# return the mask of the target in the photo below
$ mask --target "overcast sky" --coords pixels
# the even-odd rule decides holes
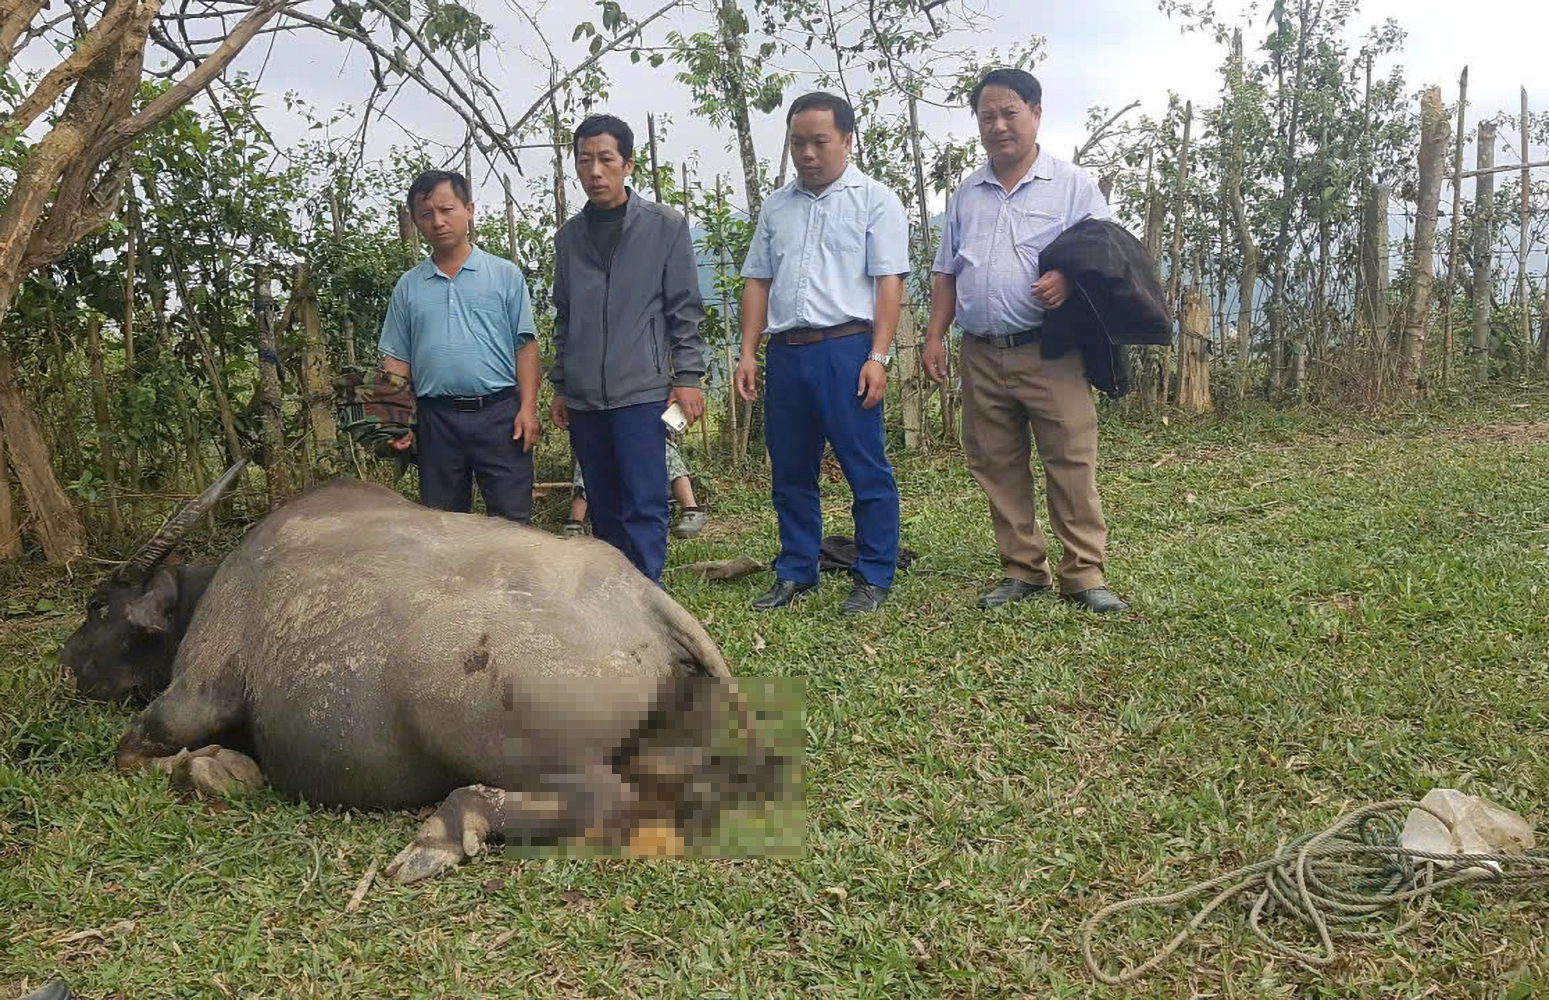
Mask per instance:
[[[1184,35],[1148,0],[1096,0],[1042,4],[1026,0],[972,0],[985,6],[987,28],[962,42],[986,51],[1042,34],[1048,42],[1036,73],[1044,86],[1043,144],[1066,158],[1083,136],[1088,107],[1100,103],[1114,109],[1138,98],[1147,112],[1160,114],[1170,88],[1184,98],[1207,103],[1216,99],[1221,50],[1199,33]],[[1470,127],[1481,116],[1518,108],[1518,87],[1526,84],[1539,110],[1549,109],[1549,63],[1543,48],[1549,33],[1549,4],[1538,0],[1492,0],[1488,17],[1465,16],[1455,3],[1436,0],[1367,0],[1350,33],[1353,49],[1367,28],[1393,16],[1409,32],[1402,59],[1411,91],[1429,82],[1441,85],[1448,103],[1455,99],[1458,71],[1470,65]],[[366,93],[366,62],[360,53],[310,31],[260,37],[239,59],[237,67],[263,74],[260,86],[268,97],[264,121],[282,145],[305,136],[303,122],[285,114],[281,94],[292,89],[322,109],[360,103]],[[608,64],[613,88],[605,108],[629,121],[643,141],[647,111],[669,116],[672,124],[663,156],[676,161],[697,157],[696,176],[709,183],[718,170],[730,178],[741,201],[740,167],[728,133],[690,114],[687,90],[673,78],[678,68],[670,62],[658,69],[617,59]],[[464,0],[492,22],[505,49],[498,60],[486,60],[485,71],[508,100],[507,113],[514,118],[542,92],[548,74],[530,56],[541,50],[528,26],[501,0]],[[392,109],[395,118],[420,135],[451,142],[461,141],[462,122],[431,98],[406,90]],[[581,19],[601,21],[592,2],[553,0],[532,7],[563,62],[584,56],[584,42],[570,43],[572,28]],[[922,131],[931,136],[975,134],[968,110],[922,108]],[[709,15],[687,8],[667,15],[647,29],[647,43],[660,44],[667,31],[712,30]],[[758,156],[778,165],[784,112],[754,117]],[[1227,20],[1242,23],[1250,45],[1263,34],[1263,12],[1247,15],[1244,0],[1219,0],[1217,8]],[[374,125],[370,155],[380,156],[407,139],[389,123]],[[529,175],[548,173],[551,161],[543,150],[526,153],[522,165]],[[475,198],[492,209],[499,205],[498,185],[478,181]],[[627,11],[639,17],[660,5],[655,0],[622,0]],[[1515,138],[1503,135],[1498,162],[1515,161]],[[806,89],[802,81],[786,97]]]

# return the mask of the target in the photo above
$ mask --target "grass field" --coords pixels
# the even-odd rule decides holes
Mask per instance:
[[[847,997],[1522,997],[1549,994],[1549,890],[1452,892],[1408,935],[1341,946],[1342,960],[1320,976],[1275,956],[1247,933],[1244,908],[1230,907],[1157,973],[1128,992],[1096,985],[1080,958],[1079,927],[1098,906],[1125,896],[1170,891],[1256,859],[1358,804],[1449,786],[1487,795],[1549,829],[1549,394],[1527,389],[1488,401],[1451,400],[1384,416],[1245,414],[1144,427],[1106,418],[1100,479],[1110,527],[1109,580],[1134,609],[1102,621],[1049,598],[983,614],[972,602],[999,577],[984,501],[955,454],[898,460],[906,546],[921,554],[882,611],[857,625],[836,618],[846,581],[831,580],[798,610],[757,616],[747,606],[770,578],[672,583],[743,675],[805,677],[807,830],[803,858],[720,861],[517,860],[494,853],[412,888],[378,882],[357,912],[342,912],[364,870],[393,856],[417,826],[413,814],[339,814],[295,807],[264,790],[218,805],[180,799],[161,776],[120,776],[107,763],[128,713],[78,700],[54,662],[59,644],[79,621],[81,595],[41,569],[10,581],[0,652],[0,1000],[63,975],[82,997],[488,996]],[[712,527],[695,541],[672,543],[671,562],[774,552],[775,522],[759,478],[721,475],[711,482]],[[1103,947],[1110,963],[1163,941],[1176,926],[1147,918],[1117,925]],[[827,484],[828,531],[850,531],[844,484]]]

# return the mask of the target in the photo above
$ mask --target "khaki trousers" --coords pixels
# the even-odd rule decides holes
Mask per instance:
[[[1069,593],[1105,586],[1103,571],[1107,532],[1095,478],[1097,414],[1079,350],[1057,359],[1045,359],[1039,341],[1001,349],[965,332],[960,353],[963,397],[963,433],[969,469],[987,496],[1004,575],[1036,586],[1053,583],[1047,559],[1047,540],[1039,525],[1030,463],[1033,438],[1045,472],[1050,522],[1064,549],[1058,568],[1060,590]]]

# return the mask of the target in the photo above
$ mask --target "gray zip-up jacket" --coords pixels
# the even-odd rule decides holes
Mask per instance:
[[[603,410],[665,400],[673,386],[698,387],[705,371],[706,346],[698,327],[705,315],[699,289],[697,266],[685,217],[666,206],[643,199],[630,189],[619,241],[610,264],[602,259],[581,212],[573,216],[556,232],[556,260],[553,286],[555,359],[548,377],[570,409]]]

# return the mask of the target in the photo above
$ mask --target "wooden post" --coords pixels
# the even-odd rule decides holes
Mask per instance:
[[[472,153],[472,134],[471,129],[465,138],[464,155],[464,174],[469,189],[468,193],[471,201],[473,197],[474,183]],[[468,225],[468,237],[471,243],[476,240],[475,218],[470,217]]]
[[[1466,96],[1468,81],[1468,69],[1466,65],[1461,72],[1452,176],[1453,197],[1450,224],[1447,275],[1443,295],[1443,340],[1441,382],[1443,386],[1450,384],[1453,347],[1453,300],[1457,267],[1459,235],[1461,219],[1461,174],[1466,135],[1465,128]]]
[[[9,464],[6,457],[3,427],[0,427],[0,562],[15,561],[21,554],[21,544],[20,531],[12,495],[9,468]]]
[[[1178,342],[1180,350],[1179,364],[1180,376],[1183,363],[1181,347],[1183,342],[1181,298],[1184,265],[1182,251],[1186,185],[1189,163],[1192,119],[1192,102],[1186,102],[1183,132],[1177,164],[1173,209],[1174,227],[1170,258],[1169,313],[1179,326]],[[1159,372],[1161,380],[1159,387],[1159,398],[1164,404],[1167,398],[1167,375],[1169,368],[1165,347],[1159,351]]]
[[[1401,359],[1405,392],[1411,392],[1418,387],[1430,309],[1434,269],[1434,244],[1443,160],[1449,125],[1443,108],[1439,87],[1426,88],[1422,98],[1422,130],[1418,155],[1417,216],[1413,238],[1411,269],[1413,281],[1405,323]]]
[[[657,140],[654,114],[648,113],[649,149],[653,191],[657,203],[662,203],[661,181],[657,155]]]
[[[282,419],[275,313],[276,307],[271,287],[268,266],[257,263],[254,267],[254,304],[259,362],[259,392],[264,452],[263,463],[268,494],[268,507],[272,510],[290,495],[291,484]]]
[[[1479,122],[1476,153],[1477,170],[1473,224],[1470,352],[1473,356],[1473,376],[1480,384],[1488,381],[1490,373],[1489,326],[1495,280],[1493,206],[1495,178],[1488,168],[1493,167],[1496,141],[1496,124],[1492,121],[1486,120]]]
[[[1531,369],[1532,350],[1529,315],[1530,305],[1528,296],[1527,267],[1531,243],[1530,220],[1530,178],[1529,159],[1530,125],[1528,93],[1523,86],[1521,90],[1520,157],[1522,161],[1519,236],[1518,296],[1520,304],[1520,330],[1522,342],[1524,372]]]
[[[135,326],[135,286],[140,228],[139,211],[133,193],[133,182],[126,182],[127,212],[126,254],[124,278],[124,314],[121,327],[124,345],[125,398],[132,402],[136,387]],[[129,503],[130,521],[134,521],[138,513],[141,481],[137,446],[132,436],[128,436],[126,442],[127,484],[131,495]]]
[[[709,404],[711,395],[707,390],[704,394],[706,402],[705,412],[698,422],[701,429],[701,442],[703,457],[707,463],[711,461],[712,455],[709,432]],[[686,162],[681,165],[681,179],[680,192],[682,199],[685,224],[691,228],[691,201],[688,170]],[[696,255],[696,282],[698,280]],[[710,389],[706,384],[705,389]]]
[[[741,458],[735,452],[737,442],[738,412],[738,400],[735,387],[735,362],[732,351],[731,338],[729,293],[726,288],[725,275],[729,257],[723,235],[718,264],[718,283],[722,288],[721,304],[723,336],[725,342],[727,383],[727,408],[729,441],[734,449],[734,458]],[[718,214],[724,224],[726,210],[721,176],[716,174],[716,197]]]
[[[113,429],[104,363],[100,341],[101,315],[93,311],[86,316],[86,333],[88,356],[92,374],[92,393],[97,437],[107,500],[109,532],[116,540],[121,534],[122,524],[118,502],[118,481]]]
[[[1196,413],[1203,412],[1211,407],[1209,376],[1210,339],[1209,334],[1209,316],[1203,295],[1198,287],[1189,287],[1182,292],[1178,353],[1179,357],[1177,405],[1182,411]]]
[[[553,140],[555,219],[556,228],[567,220],[567,211],[564,174],[564,145],[561,141],[560,118],[554,89],[558,81],[558,68],[557,63],[551,66],[549,101],[552,119]]]
[[[514,197],[512,193],[508,174],[502,173],[502,182],[504,194],[506,222],[508,233],[508,254],[513,263],[520,265],[520,256],[518,252],[516,216]]]
[[[316,289],[306,265],[297,265],[293,294],[302,296],[298,314],[302,324],[303,344],[301,379],[303,403],[309,429],[313,465],[326,477],[338,474],[336,448],[337,427],[331,404],[332,397],[320,320]]]
[[[900,389],[905,445],[906,451],[918,451],[924,443],[923,397],[919,376],[919,338],[912,297],[907,294],[897,331],[898,378]],[[910,121],[911,150],[915,177],[915,191],[921,218],[920,259],[924,264],[926,276],[930,276],[934,242],[924,178],[916,95],[911,93],[908,98]]]
[[[345,312],[342,322],[340,336],[343,343],[345,365],[353,367],[357,364],[356,353],[354,319],[351,309],[353,303],[347,298],[345,304]],[[329,183],[328,194],[333,233],[336,242],[342,243],[344,239],[344,222],[335,184]]]
[[[1388,187],[1382,184],[1372,184],[1367,202],[1364,223],[1366,238],[1362,262],[1362,286],[1363,290],[1361,306],[1370,325],[1374,353],[1382,353],[1387,345],[1392,321],[1389,300],[1390,282],[1388,216],[1390,194]]]

